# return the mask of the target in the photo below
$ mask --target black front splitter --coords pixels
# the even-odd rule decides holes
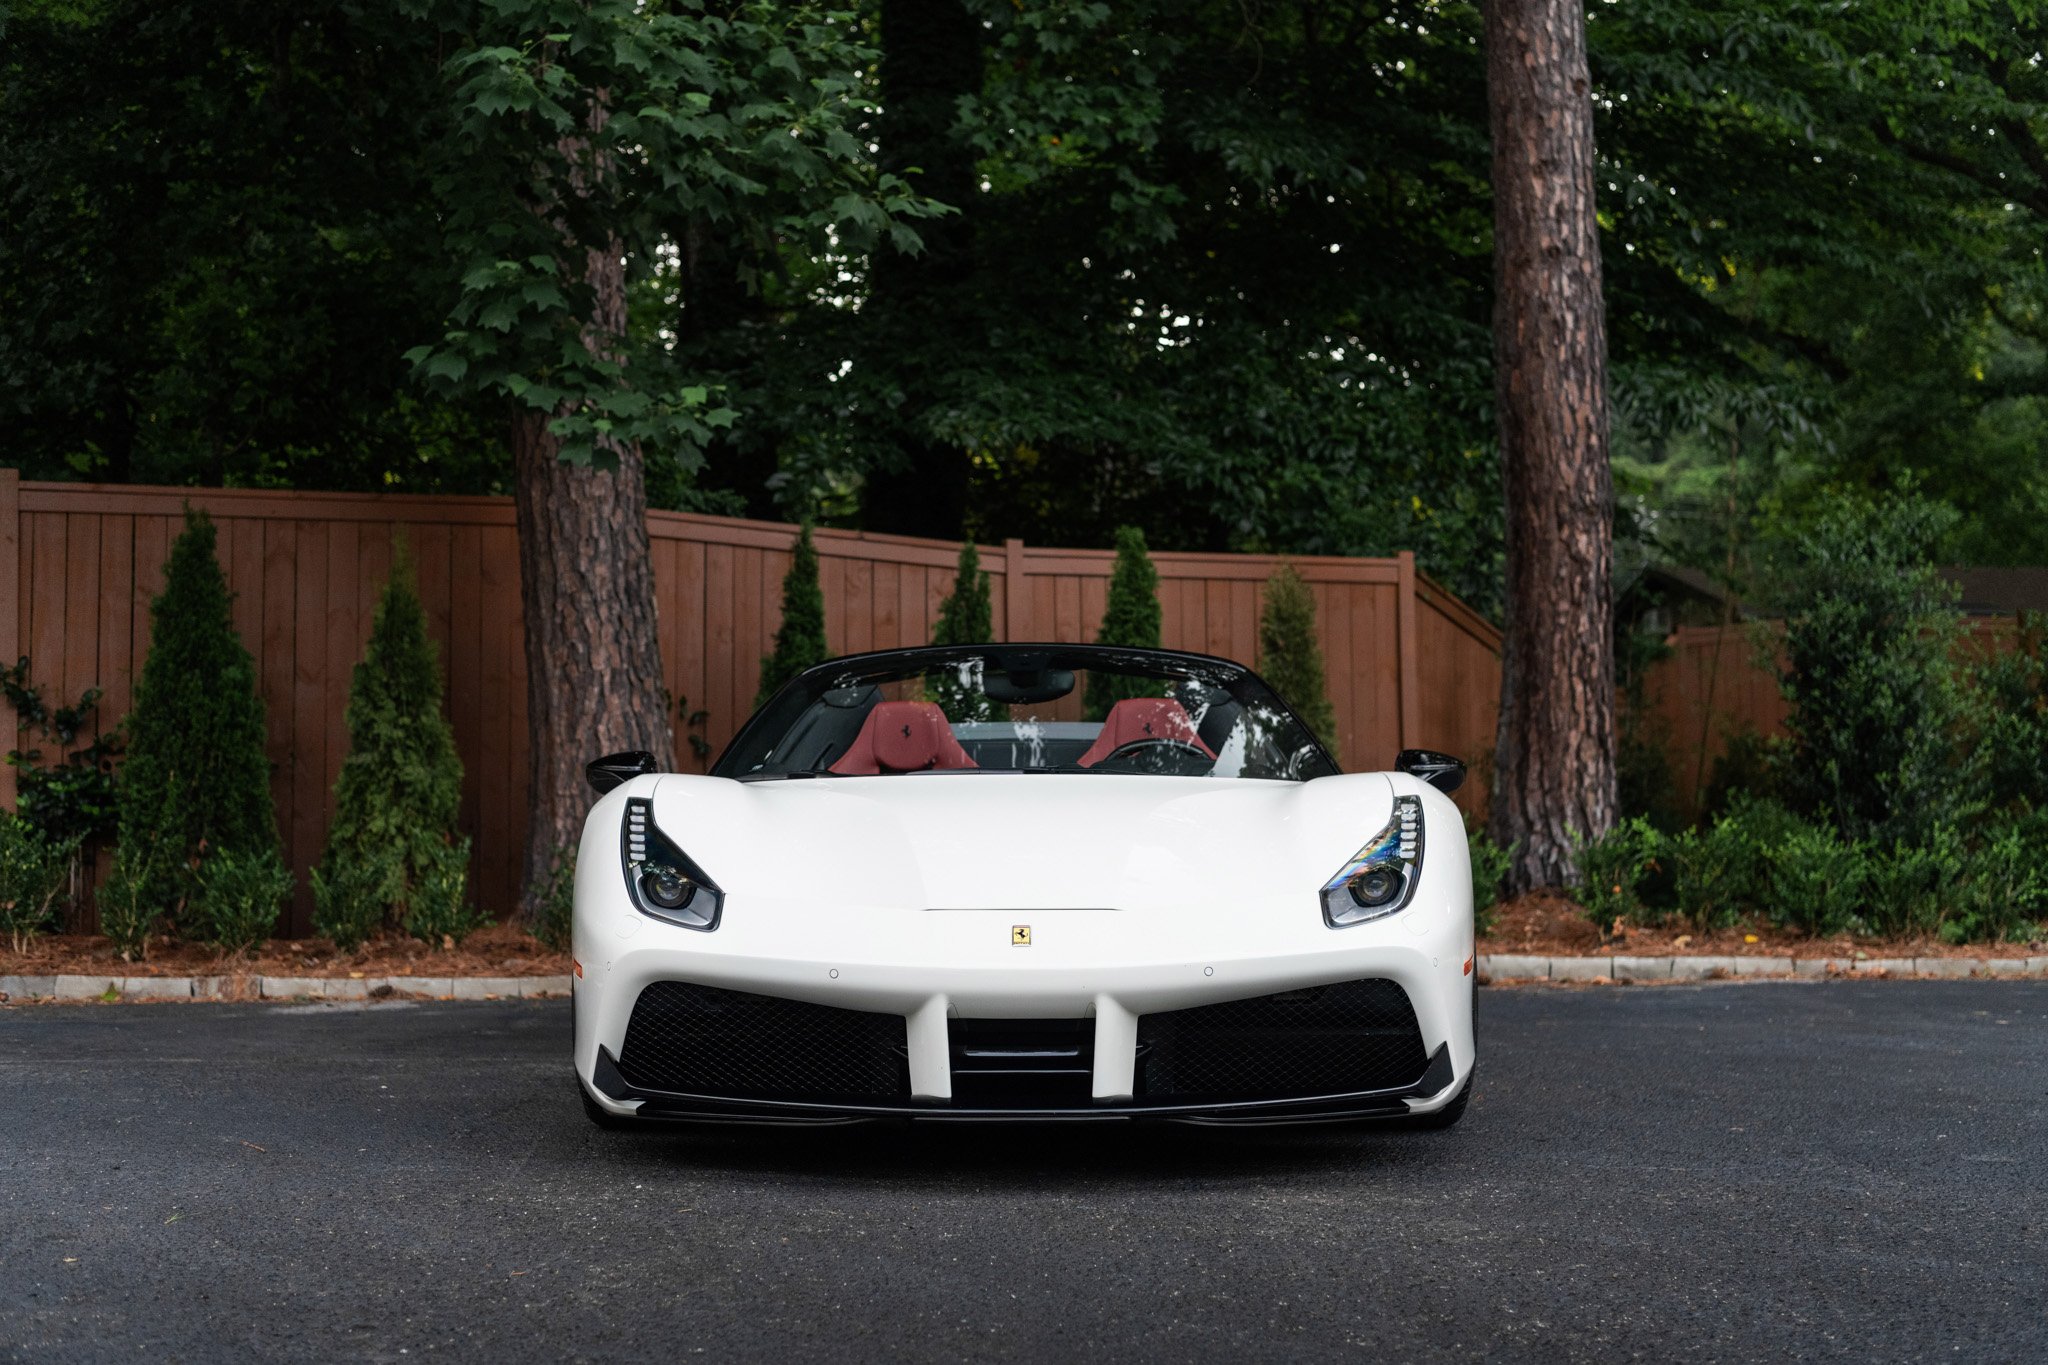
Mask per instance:
[[[838,1102],[684,1094],[636,1088],[623,1076],[608,1049],[600,1047],[593,1077],[596,1090],[617,1102],[640,1102],[635,1116],[652,1120],[807,1125],[896,1120],[963,1123],[1080,1122],[1176,1122],[1208,1125],[1261,1126],[1399,1118],[1409,1115],[1408,1099],[1423,1099],[1444,1093],[1455,1079],[1446,1044],[1437,1047],[1421,1076],[1412,1084],[1383,1090],[1287,1098],[1169,1103],[1128,1100],[1083,1107],[962,1107],[946,1101]]]

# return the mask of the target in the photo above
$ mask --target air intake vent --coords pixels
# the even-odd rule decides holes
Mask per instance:
[[[634,1005],[618,1063],[621,1074],[637,1089],[708,1096],[824,1102],[901,1099],[908,1096],[906,1021],[902,1016],[844,1009],[678,982],[659,982],[644,988]]]
[[[1428,1061],[1413,1008],[1404,990],[1392,980],[1364,980],[1142,1016],[1139,1024],[1140,1098],[1172,1101],[1272,1099],[1355,1093],[1403,1087],[1420,1079]]]

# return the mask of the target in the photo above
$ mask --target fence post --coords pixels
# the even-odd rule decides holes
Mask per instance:
[[[1398,554],[1397,637],[1399,687],[1398,748],[1415,747],[1420,741],[1418,633],[1416,614],[1417,583],[1413,551],[1403,550]]]
[[[16,468],[0,468],[0,667],[12,667],[21,654],[20,515],[20,473]],[[14,809],[16,795],[16,773],[12,765],[0,763],[0,808]],[[0,733],[8,737],[7,749],[19,747],[19,730],[12,716],[0,721]]]
[[[1006,627],[1004,633],[1008,642],[1029,641],[1033,638],[1029,630],[1029,595],[1026,588],[1024,542],[1016,537],[1005,540],[1005,573]]]

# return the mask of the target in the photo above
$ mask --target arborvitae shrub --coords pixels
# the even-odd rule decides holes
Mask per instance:
[[[228,590],[216,557],[216,531],[206,513],[187,510],[185,528],[171,548],[164,591],[152,605],[152,640],[129,719],[129,749],[118,778],[118,872],[115,918],[122,928],[103,926],[129,953],[142,951],[151,927],[167,917],[175,923],[194,891],[204,861],[224,851],[242,855],[275,854],[278,846],[265,746],[265,722],[252,659],[233,630]]]
[[[1097,644],[1158,648],[1161,643],[1161,610],[1157,595],[1158,576],[1148,552],[1143,531],[1127,525],[1117,530],[1116,557],[1109,586],[1104,617],[1096,639]],[[1158,695],[1160,685],[1153,680],[1090,671],[1083,700],[1088,719],[1103,720],[1117,700]]]
[[[1318,639],[1313,593],[1291,565],[1282,564],[1269,579],[1261,616],[1259,670],[1265,681],[1303,720],[1334,758],[1338,752],[1335,711],[1327,696],[1324,662]]]
[[[963,645],[987,643],[994,637],[989,576],[980,570],[977,546],[970,540],[961,549],[953,591],[942,603],[931,641],[936,645]],[[941,706],[950,721],[961,722],[994,719],[995,706],[979,688],[949,675],[929,679],[926,695]]]
[[[808,522],[802,526],[789,569],[782,584],[782,620],[776,635],[773,653],[763,658],[759,688],[754,705],[758,709],[789,679],[829,657],[825,627],[825,606],[819,575],[819,562]]]
[[[315,929],[346,950],[358,945],[393,914],[405,919],[424,879],[446,877],[447,851],[455,841],[463,768],[445,712],[438,656],[415,585],[410,557],[401,544],[374,618],[365,654],[354,670],[347,720],[352,745],[336,781],[336,809],[315,885]]]
[[[452,947],[490,921],[467,901],[465,894],[471,841],[464,839],[450,845],[440,845],[432,852],[411,889],[403,924],[409,934],[429,943]]]

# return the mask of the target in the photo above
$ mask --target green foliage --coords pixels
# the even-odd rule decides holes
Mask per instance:
[[[2022,613],[2010,651],[1995,652],[1974,671],[1970,710],[1977,734],[1975,759],[1980,767],[1987,797],[1994,806],[2005,807],[2018,803],[2033,809],[2048,809],[2048,619]]]
[[[407,933],[430,944],[453,947],[471,933],[489,924],[491,919],[470,905],[465,896],[471,843],[467,838],[452,844],[435,844],[410,893],[403,922]]]
[[[122,752],[120,735],[93,732],[100,689],[88,689],[74,705],[52,707],[44,700],[41,687],[29,681],[30,660],[24,656],[12,668],[0,670],[0,690],[15,712],[20,727],[59,747],[58,762],[44,767],[42,749],[10,750],[5,761],[17,770],[17,812],[49,838],[78,846],[113,834],[117,812],[113,761]],[[82,748],[69,748],[80,735],[92,732],[92,742]]]
[[[1643,883],[1657,868],[1663,848],[1663,836],[1643,817],[1630,817],[1599,838],[1575,843],[1579,880],[1576,897],[1588,916],[1605,934],[1617,922],[1642,920],[1644,916]]]
[[[1958,632],[1954,593],[1928,561],[1929,550],[1954,513],[1919,498],[1899,497],[1868,504],[1849,503],[1825,514],[1796,545],[1787,568],[1784,688],[1790,748],[1782,782],[1794,808],[1857,841],[1923,840],[1934,827],[1955,823],[1964,813],[1968,779],[1955,760],[1963,708],[1953,655]]]
[[[154,897],[152,888],[161,882],[163,874],[155,867],[157,846],[141,839],[117,844],[111,872],[97,890],[95,898],[100,928],[124,962],[146,958],[149,939],[159,928],[163,914]]]
[[[52,839],[27,818],[0,809],[0,931],[7,935],[16,954],[24,951],[29,940],[49,926],[68,883],[76,841]]]
[[[1770,849],[1770,887],[1778,919],[1813,935],[1830,935],[1863,928],[1860,914],[1873,867],[1868,844],[1842,838],[1827,827],[1801,821]]]
[[[1512,859],[1514,847],[1503,848],[1495,843],[1482,825],[1474,825],[1468,829],[1468,847],[1473,887],[1476,932],[1482,935],[1491,931],[1494,920],[1494,911],[1500,901],[1500,891]]]
[[[1962,867],[1962,884],[1951,913],[1941,924],[1942,937],[1953,942],[1980,940],[2030,940],[2042,934],[2042,920],[2048,920],[2048,844],[2048,814],[2033,813],[1991,829]]]
[[[554,951],[566,951],[571,947],[577,855],[575,847],[565,847],[557,851],[551,864],[549,874],[537,900],[532,923],[535,938]]]
[[[1314,594],[1292,565],[1282,563],[1268,580],[1260,621],[1259,670],[1263,678],[1297,714],[1335,760],[1339,754],[1335,711],[1326,693],[1324,661],[1317,633]]]
[[[989,575],[980,570],[977,546],[971,538],[962,544],[953,590],[942,602],[932,637],[933,645],[966,645],[993,641],[993,614]],[[926,696],[940,705],[951,722],[983,721],[997,718],[997,708],[977,683],[950,676],[936,676],[926,681]]]
[[[407,920],[424,882],[436,875],[456,834],[463,768],[444,708],[444,691],[438,656],[416,588],[410,554],[401,543],[377,607],[364,656],[354,669],[347,715],[351,746],[336,780],[335,809],[315,886],[316,908],[324,894],[329,907],[315,926],[345,948],[354,948],[391,914]],[[374,883],[378,912],[373,918],[363,899]]]
[[[136,898],[130,924],[175,916],[194,889],[193,877],[204,861],[223,852],[252,856],[277,850],[262,702],[257,694],[254,665],[232,626],[229,595],[215,554],[216,530],[206,514],[187,510],[185,528],[171,547],[164,592],[153,602],[151,646],[136,688],[135,707],[128,720],[129,750],[118,777],[118,840],[129,879],[123,892]]]
[[[383,858],[368,856],[340,860],[331,871],[316,865],[310,873],[313,907],[312,925],[314,933],[332,941],[341,953],[354,953],[385,924],[389,907],[388,890],[396,874],[392,866],[396,859],[388,854]]]
[[[241,956],[269,939],[281,909],[292,893],[294,880],[273,847],[247,853],[224,849],[210,856],[200,868],[194,905],[199,936],[229,954]]]
[[[1162,611],[1157,596],[1158,575],[1149,555],[1143,530],[1125,525],[1116,532],[1116,556],[1108,589],[1104,616],[1095,641],[1099,644],[1154,648],[1161,646]],[[1156,684],[1149,680],[1091,671],[1085,684],[1084,711],[1087,719],[1102,720],[1117,700],[1154,695]]]
[[[820,579],[818,558],[808,522],[801,529],[782,587],[782,618],[776,634],[773,652],[762,659],[760,683],[755,700],[756,710],[793,677],[830,657],[825,625],[825,606]]]
[[[915,234],[898,220],[928,212],[898,177],[877,174],[856,132],[871,109],[858,72],[876,59],[844,17],[807,5],[750,0],[720,12],[610,0],[567,6],[552,0],[503,0],[484,9],[414,0],[406,8],[441,31],[451,128],[438,147],[433,199],[440,211],[441,249],[460,277],[441,339],[406,353],[419,377],[438,392],[482,395],[549,414],[565,460],[608,464],[622,445],[641,446],[655,463],[695,469],[703,442],[737,416],[702,379],[670,365],[671,347],[655,337],[629,354],[586,344],[598,304],[583,283],[589,253],[621,252],[640,278],[662,266],[661,246],[692,225],[719,243],[769,234],[812,250],[865,250],[886,236],[914,246]]]

